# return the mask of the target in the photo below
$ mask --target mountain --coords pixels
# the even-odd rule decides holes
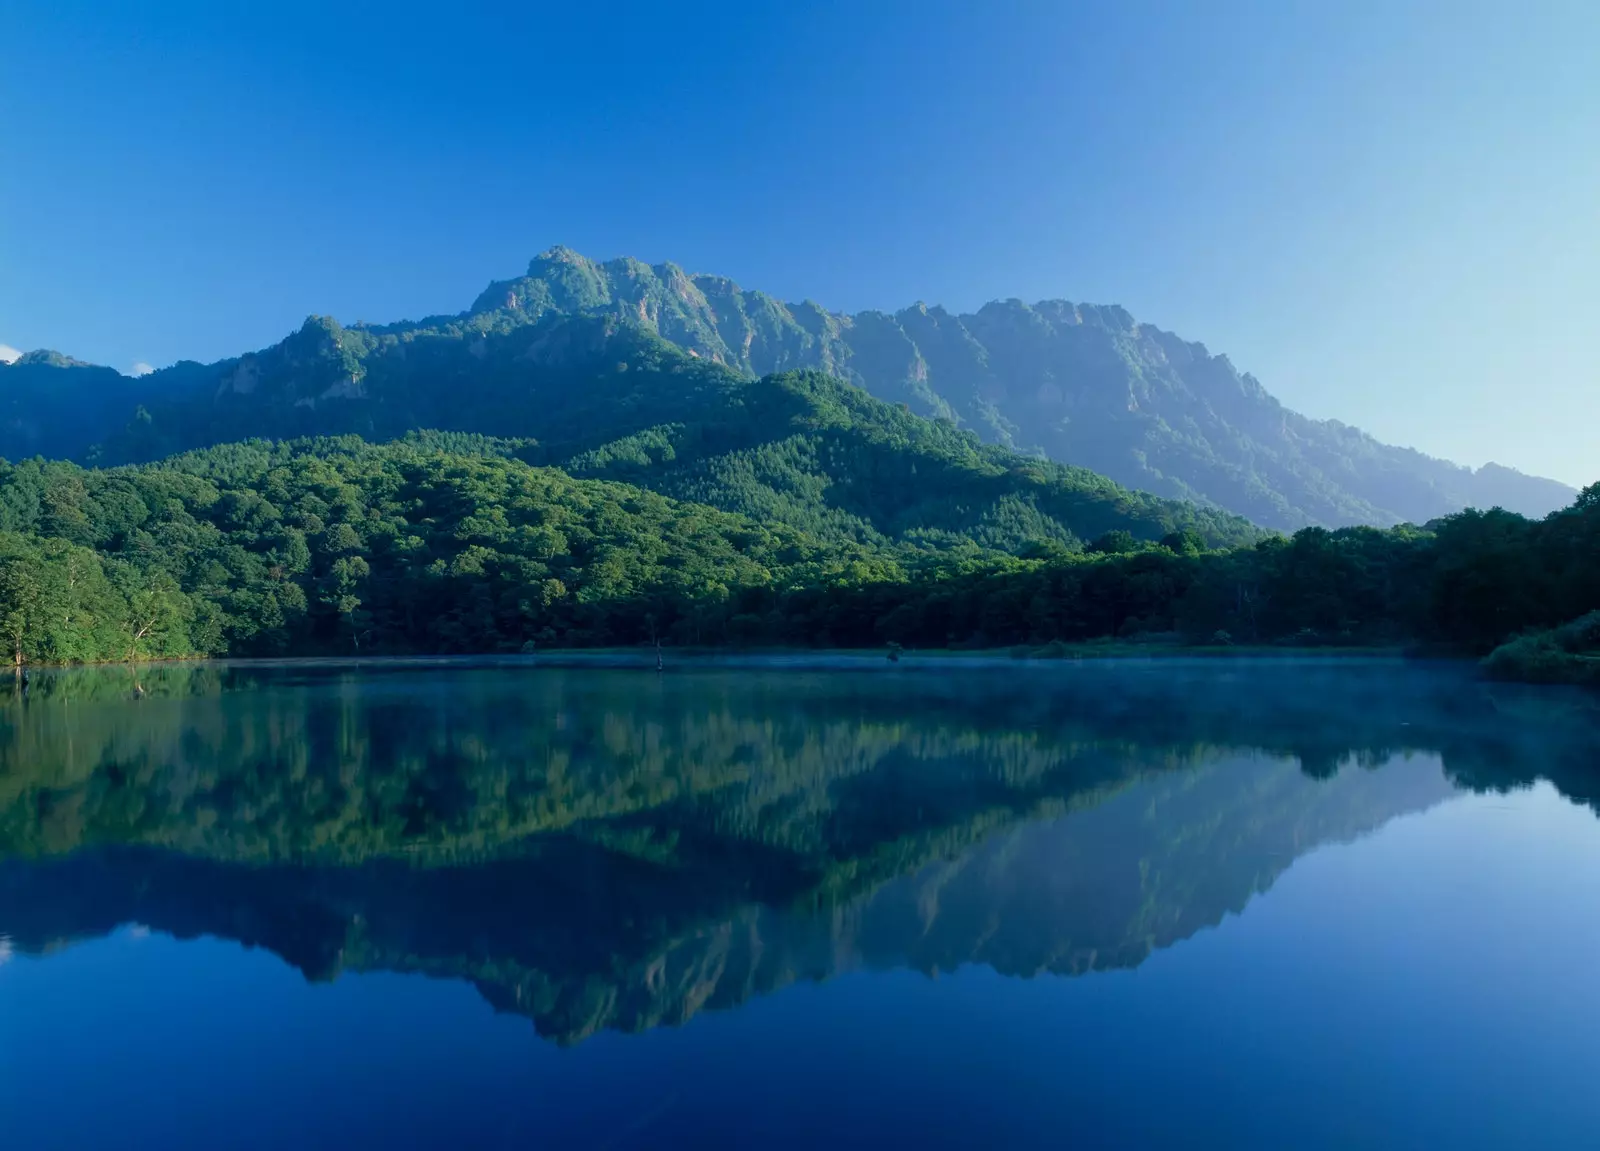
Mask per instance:
[[[581,477],[623,480],[667,495],[795,527],[837,541],[1015,549],[1052,539],[1071,550],[1114,530],[1149,540],[1188,530],[1216,546],[1251,542],[1261,534],[1245,520],[1214,509],[1129,491],[1090,471],[1018,455],[940,421],[928,421],[820,372],[785,373],[756,379],[680,350],[637,322],[606,316],[550,315],[528,322],[499,314],[436,326],[348,330],[328,319],[312,319],[283,343],[260,353],[210,366],[185,364],[132,381],[112,394],[135,419],[93,448],[103,417],[65,425],[43,451],[109,460],[150,460],[190,448],[251,438],[355,434],[386,441],[420,428],[527,439],[470,449],[512,452],[528,463],[559,467]]]
[[[1310,420],[1282,407],[1257,381],[1203,347],[1136,321],[1121,308],[1053,302],[993,302],[969,316],[920,305],[895,313],[835,314],[813,303],[788,305],[725,279],[627,259],[598,263],[559,246],[536,257],[523,277],[491,284],[466,313],[414,322],[346,328],[319,316],[272,348],[210,365],[185,362],[136,380],[37,352],[0,372],[0,455],[135,461],[252,436],[359,434],[386,439],[423,427],[540,440],[540,462],[561,464],[589,451],[583,466],[650,465],[631,476],[670,493],[707,490],[706,474],[762,484],[778,493],[724,508],[772,515],[794,495],[815,504],[842,495],[829,444],[796,435],[795,419],[828,426],[828,410],[846,409],[880,446],[916,426],[893,416],[896,407],[946,430],[918,432],[992,468],[1020,473],[1036,467],[1170,524],[1197,516],[1121,488],[1228,511],[1269,529],[1428,521],[1468,506],[1498,506],[1538,518],[1573,501],[1574,490],[1492,464],[1476,471],[1386,445],[1338,422]],[[813,409],[766,425],[748,423],[759,402],[749,379],[809,371],[855,384],[884,403],[873,406],[838,385],[812,379]],[[1080,539],[1122,526],[1147,539],[1156,529],[1111,519],[1063,525]],[[1036,519],[1029,508],[1009,507],[1013,528]],[[1234,530],[1215,520],[1201,531],[1216,541]],[[909,476],[913,461],[901,455],[892,467]],[[1046,458],[1078,470],[1049,472]],[[697,439],[706,421],[718,426],[708,439]],[[1031,491],[1003,493],[1028,505]],[[781,476],[763,480],[779,457]],[[951,431],[971,432],[984,447]]]
[[[110,368],[85,364],[53,351],[31,351],[10,364],[0,361],[0,457],[16,459],[34,456],[70,457],[121,432],[143,393],[137,381]]]
[[[1256,379],[1198,344],[1137,321],[1121,307],[1006,300],[963,316],[920,303],[895,313],[832,314],[814,303],[789,305],[720,277],[687,274],[671,263],[651,267],[627,258],[597,263],[563,247],[534,258],[525,277],[493,284],[473,304],[473,316],[602,313],[634,316],[686,350],[755,374],[812,367],[842,377],[920,414],[954,420],[992,442],[1090,468],[1127,486],[1171,497],[1210,502],[1270,527],[1289,531],[1308,525],[1423,523],[1462,508],[1499,506],[1537,518],[1572,502],[1575,490],[1490,463],[1476,471],[1388,445],[1336,421],[1315,421],[1284,408]]]

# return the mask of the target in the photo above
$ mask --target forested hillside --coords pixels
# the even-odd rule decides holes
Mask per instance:
[[[723,599],[744,589],[892,577],[899,571],[890,557],[851,545],[825,546],[801,532],[671,500],[628,486],[585,480],[501,457],[451,454],[412,444],[377,447],[353,439],[278,446],[257,443],[213,449],[150,467],[89,471],[63,463],[0,465],[0,608],[13,658],[58,661],[148,654],[518,650],[530,641],[637,642],[649,634],[653,604]],[[133,609],[148,601],[148,623]]]
[[[625,259],[600,264],[560,247],[538,256],[522,278],[491,285],[468,312],[411,323],[347,328],[319,316],[272,348],[209,365],[184,363],[136,380],[44,352],[0,368],[0,456],[134,462],[250,437],[356,434],[383,440],[423,427],[538,439],[553,463],[613,440],[645,435],[623,449],[634,457],[671,441],[673,467],[659,484],[706,498],[707,486],[686,476],[685,445],[705,455],[702,471],[760,471],[778,457],[831,484],[843,478],[829,464],[842,451],[848,466],[876,466],[911,426],[893,406],[981,438],[959,451],[1000,468],[1019,468],[1018,456],[1055,460],[1077,470],[1051,474],[1070,486],[1131,489],[1226,510],[1270,529],[1427,521],[1467,507],[1500,507],[1537,517],[1571,502],[1575,491],[1492,464],[1476,472],[1381,443],[1343,424],[1310,420],[1282,407],[1258,382],[1200,346],[1136,321],[1119,307],[1006,301],[963,316],[920,305],[895,313],[833,314],[814,304],[789,306],[721,279]],[[812,370],[859,385],[885,403],[873,403],[817,378],[805,386],[818,412],[765,411],[775,422],[745,424],[761,405],[743,397],[749,377]],[[791,441],[796,417],[827,421],[848,409],[854,442],[841,449]],[[1122,490],[1115,497],[1171,524],[1186,512]],[[759,457],[731,463],[714,457],[719,450],[760,447]],[[946,451],[962,438],[922,430],[922,441]],[[1104,517],[1091,526],[1063,525],[1084,539],[1112,526]],[[876,442],[871,465],[859,458],[862,435]],[[1028,521],[1032,511],[1008,505],[1001,518]],[[888,470],[905,474],[913,461],[898,456]],[[1005,547],[1006,527],[985,536]]]
[[[604,644],[989,647],[1113,637],[1209,643],[1418,644],[1480,655],[1529,628],[1551,628],[1600,608],[1600,485],[1570,509],[1539,523],[1503,511],[1461,513],[1423,529],[1315,529],[1220,550],[1193,531],[1171,530],[1155,542],[1115,528],[1079,549],[1042,531],[1012,553],[955,534],[868,531],[869,519],[805,518],[825,505],[793,495],[745,515],[662,495],[628,483],[574,477],[515,457],[529,445],[436,433],[382,446],[351,438],[222,446],[151,465],[98,469],[37,461],[0,465],[0,633],[12,662],[66,662],[159,656],[519,651]],[[652,469],[652,462],[610,449],[581,457],[590,471]],[[721,482],[713,472],[666,468],[674,482]]]
[[[529,278],[494,286],[471,313],[414,324],[350,328],[316,317],[274,348],[214,365],[182,364],[139,380],[39,352],[0,368],[0,440],[18,463],[0,463],[0,641],[13,664],[214,655],[520,651],[596,645],[1038,647],[1102,638],[1217,644],[1408,645],[1478,655],[1515,640],[1490,666],[1502,674],[1592,679],[1599,630],[1582,616],[1600,609],[1600,487],[1543,521],[1502,510],[1464,511],[1390,529],[1306,527],[1287,540],[1215,506],[1130,491],[1095,471],[1020,453],[973,434],[1016,440],[992,399],[996,378],[1021,378],[1071,346],[1112,374],[1091,379],[1064,358],[1054,379],[1101,397],[1123,367],[1100,344],[1111,333],[1129,356],[1152,341],[1208,380],[1207,412],[1237,393],[1233,414],[1246,423],[1273,406],[1278,427],[1294,424],[1255,384],[1108,309],[1017,311],[1006,341],[932,311],[917,348],[965,358],[972,388],[958,405],[930,366],[885,401],[856,386],[904,352],[887,323],[784,308],[726,284],[626,261],[601,266],[559,248],[536,261]],[[1154,462],[1147,415],[1162,393],[1149,374],[1110,425],[1084,414],[1082,456],[1110,469],[1118,451]],[[1230,501],[1269,523],[1293,521],[1271,485]],[[1310,518],[1388,518],[1337,500]],[[1381,453],[1351,467],[1368,481],[1388,473]],[[1040,413],[1018,426],[1044,436],[1053,425]],[[1306,452],[1317,436],[1293,432]]]
[[[1017,456],[941,422],[926,420],[818,372],[753,379],[682,352],[634,323],[605,318],[553,316],[534,324],[375,332],[315,319],[277,349],[222,365],[180,367],[131,384],[145,399],[130,424],[91,452],[103,462],[153,459],[188,448],[259,436],[279,438],[348,433],[389,440],[419,428],[531,438],[520,454],[531,461],[619,479],[726,509],[781,520],[834,539],[963,541],[1012,550],[1041,537],[1072,546],[1118,528],[1150,540],[1174,530],[1193,530],[1214,544],[1247,542],[1260,534],[1238,516],[1126,490],[1090,471]],[[46,445],[65,455],[91,454],[87,434],[78,442]]]

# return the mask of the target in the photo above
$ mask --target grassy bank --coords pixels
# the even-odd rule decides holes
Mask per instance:
[[[1560,627],[1521,635],[1495,649],[1484,661],[1485,672],[1495,679],[1531,683],[1600,686],[1600,612],[1593,612]]]

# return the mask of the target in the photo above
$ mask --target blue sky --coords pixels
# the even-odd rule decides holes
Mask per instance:
[[[118,367],[220,357],[273,342],[312,312],[374,322],[463,309],[488,280],[517,273],[533,253],[559,242],[593,255],[666,260],[839,309],[896,308],[920,299],[966,310],[998,296],[1111,302],[1228,355],[1289,404],[1464,463],[1495,460],[1581,484],[1600,477],[1600,5],[1588,0],[1520,4],[1200,2],[914,2],[543,5],[90,4],[8,0],[0,19],[0,345],[53,348]]]

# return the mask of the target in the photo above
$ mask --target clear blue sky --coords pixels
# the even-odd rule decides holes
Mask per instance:
[[[1496,460],[1580,484],[1600,475],[1600,2],[1344,2],[893,2],[678,4],[500,5],[100,4],[7,0],[0,24],[0,344],[53,348],[118,367],[220,357],[273,342],[313,311],[375,322],[463,309],[488,280],[517,273],[533,253],[559,242],[598,257],[626,254],[722,274],[789,299],[810,297],[837,309],[895,308],[919,299],[965,310],[1008,295],[1121,303],[1141,318],[1226,352],[1289,404],[1464,463]]]

